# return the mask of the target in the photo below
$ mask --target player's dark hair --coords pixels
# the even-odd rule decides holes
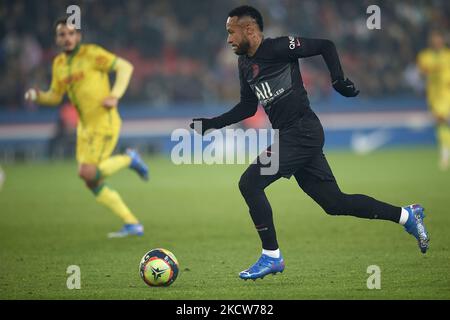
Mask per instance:
[[[68,16],[64,16],[59,18],[54,22],[53,29],[56,31],[57,28],[60,24],[67,25]],[[80,32],[79,28],[78,30],[77,28],[76,31]]]
[[[55,31],[60,24],[66,25],[67,23],[67,21],[68,17],[62,17],[58,18],[54,23],[53,28]]]
[[[235,17],[235,16],[239,18],[244,17],[249,17],[253,18],[256,22],[261,32],[262,31],[264,27],[263,23],[263,19],[261,14],[258,10],[253,7],[247,5],[243,5],[235,8],[229,12],[228,17]]]

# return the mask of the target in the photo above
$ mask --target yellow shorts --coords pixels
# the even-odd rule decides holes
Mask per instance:
[[[109,131],[98,131],[82,129],[78,129],[77,134],[76,159],[79,164],[93,164],[98,165],[104,160],[110,157],[116,146],[119,136],[119,130]]]

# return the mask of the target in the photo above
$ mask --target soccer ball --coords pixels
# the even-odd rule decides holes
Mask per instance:
[[[172,284],[176,279],[178,275],[179,271],[179,267],[178,262],[174,254],[168,250],[161,248],[156,248],[158,249],[153,249],[146,253],[141,260],[139,267],[139,272],[141,277],[146,284],[150,286],[168,286]]]

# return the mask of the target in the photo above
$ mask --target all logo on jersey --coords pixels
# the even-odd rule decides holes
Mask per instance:
[[[258,100],[263,101],[273,97],[270,86],[269,86],[268,82],[264,82],[259,85],[255,85],[255,91],[258,98]]]
[[[259,102],[267,111],[267,107],[292,88],[291,75],[291,71],[290,64],[284,64],[280,69],[268,74],[262,68],[258,77],[251,79],[247,79],[248,82],[252,90],[259,101]],[[250,77],[250,74],[247,75]]]

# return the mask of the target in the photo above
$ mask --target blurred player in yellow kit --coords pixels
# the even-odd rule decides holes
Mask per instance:
[[[446,47],[444,36],[438,31],[433,31],[429,37],[430,47],[421,51],[418,56],[418,65],[420,70],[426,77],[426,84],[427,98],[430,109],[437,122],[437,135],[441,154],[440,159],[440,165],[443,170],[449,169],[450,145],[450,48]]]
[[[76,156],[79,167],[79,176],[85,181],[86,185],[94,194],[97,201],[108,208],[120,217],[124,223],[123,228],[117,232],[110,233],[108,237],[122,237],[130,235],[142,235],[144,231],[142,226],[123,201],[118,193],[104,184],[104,179],[123,168],[128,167],[136,171],[144,180],[148,180],[148,168],[135,150],[128,149],[126,154],[111,156],[117,142],[120,133],[121,121],[117,108],[119,100],[126,91],[133,71],[133,66],[127,61],[94,44],[81,44],[81,32],[72,25],[67,23],[67,19],[60,19],[55,23],[56,37],[56,44],[63,52],[56,56],[53,61],[51,85],[49,91],[42,91],[35,89],[29,89],[24,97],[39,104],[55,106],[60,104],[65,93],[76,107],[80,118],[77,130],[77,139]],[[116,80],[111,90],[108,75],[111,71],[116,73]]]

